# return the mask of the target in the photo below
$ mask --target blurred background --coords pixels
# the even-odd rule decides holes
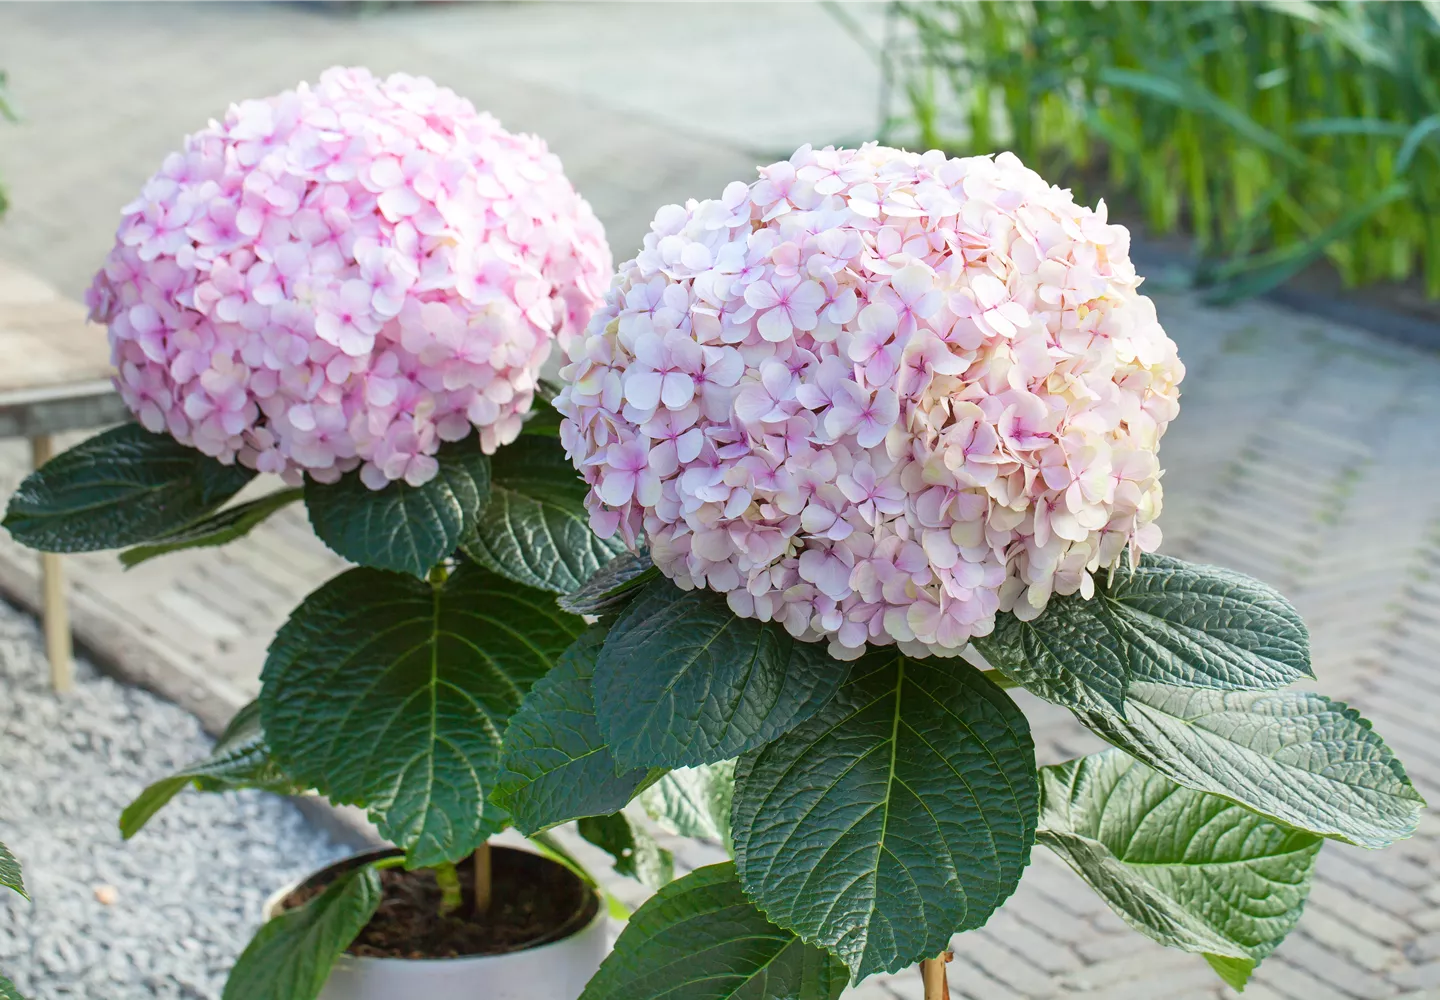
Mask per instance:
[[[1315,668],[1325,691],[1360,703],[1435,802],[1440,788],[1440,314],[1440,6],[1433,3],[463,3],[0,3],[0,181],[10,206],[0,226],[0,259],[78,299],[110,243],[119,212],[169,151],[236,100],[273,94],[338,63],[427,75],[496,114],[508,128],[542,134],[605,224],[617,261],[633,254],[661,204],[708,197],[803,144],[884,142],[963,155],[1008,150],[1136,230],[1136,258],[1188,369],[1180,418],[1166,437],[1166,552],[1241,569],[1281,588],[1312,623]],[[24,862],[34,901],[0,897],[0,968],[34,999],[218,998],[228,966],[256,923],[266,893],[352,847],[351,830],[262,794],[184,797],[129,844],[114,829],[119,810],[145,784],[190,759],[255,690],[268,639],[296,601],[340,566],[293,509],[227,549],[178,554],[123,573],[112,553],[67,557],[75,632],[87,656],[73,695],[51,693],[31,609],[39,597],[34,556],[0,537],[0,837]],[[1416,838],[1381,854],[1329,845],[1301,927],[1257,972],[1248,1000],[1344,1000],[1440,997],[1440,825],[1427,815]],[[1200,958],[1162,950],[1129,930],[1053,857],[1039,849],[1016,897],[985,929],[956,938],[951,989],[970,1000],[1070,997],[1128,1000],[1233,998]],[[1091,751],[1091,739],[1066,713],[1026,700],[1043,764]],[[31,465],[24,440],[0,441],[0,495],[7,495]],[[917,975],[869,980],[854,1000],[919,997]],[[713,860],[713,847],[671,840],[681,869]]]

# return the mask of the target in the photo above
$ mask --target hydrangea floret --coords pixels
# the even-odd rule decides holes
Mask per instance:
[[[1177,410],[1183,368],[1128,257],[1129,233],[1025,167],[1013,156],[954,158],[871,145],[855,150],[801,148],[791,159],[762,168],[757,182],[730,184],[720,198],[661,208],[638,256],[621,266],[618,285],[572,350],[560,399],[563,443],[589,484],[592,527],[601,535],[647,541],[657,566],[682,588],[706,587],[724,594],[737,614],[779,622],[800,639],[827,638],[832,655],[852,659],[869,644],[897,643],[906,653],[951,655],[993,628],[997,611],[1033,620],[1053,594],[1093,593],[1093,573],[1158,546],[1162,490],[1156,447]]]
[[[540,138],[512,134],[446,87],[399,73],[381,81],[362,68],[325,71],[317,84],[232,106],[223,119],[188,137],[123,212],[115,245],[87,296],[93,319],[108,325],[121,395],[144,425],[219,459],[297,480],[300,472],[326,483],[357,467],[372,490],[398,479],[416,487],[434,477],[439,446],[477,432],[486,454],[515,438],[533,399],[538,373],[557,340],[562,349],[586,321],[607,286],[612,263],[601,225]]]

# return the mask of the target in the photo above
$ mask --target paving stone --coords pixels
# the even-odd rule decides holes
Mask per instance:
[[[1321,944],[1307,934],[1295,933],[1284,942],[1284,960],[1298,965],[1349,996],[1361,1000],[1380,1000],[1393,994],[1394,990],[1383,978],[1379,978],[1348,960],[1347,956],[1340,954]]]
[[[1282,957],[1275,955],[1266,960],[1256,972],[1255,977],[1293,1000],[1355,1000],[1353,995],[1345,993],[1305,970],[1285,961]]]
[[[1390,977],[1392,982],[1401,987],[1405,988],[1430,990],[1440,988],[1440,961],[1434,961],[1421,965],[1413,966],[1396,972]]]

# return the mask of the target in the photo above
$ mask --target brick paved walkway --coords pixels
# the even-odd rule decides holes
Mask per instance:
[[[286,6],[145,7],[0,5],[0,60],[30,121],[0,132],[0,167],[17,204],[0,231],[0,254],[23,263],[77,295],[109,242],[116,213],[179,135],[239,96],[271,92],[336,61],[424,71],[495,111],[507,124],[545,134],[608,227],[619,256],[635,246],[658,204],[717,193],[729,179],[749,176],[758,151],[860,134],[871,117],[873,72],[854,53],[855,73],[829,75],[840,102],[807,92],[771,113],[764,92],[738,90],[726,59],[768,67],[787,44],[846,44],[816,9],[786,8],[766,19],[724,8],[473,7],[346,20]],[[1218,312],[1183,296],[1162,295],[1158,307],[1189,368],[1181,417],[1165,440],[1167,552],[1239,568],[1282,588],[1311,622],[1317,672],[1325,692],[1355,700],[1405,758],[1425,795],[1440,799],[1440,358],[1262,303]],[[74,558],[76,628],[82,639],[123,662],[216,726],[253,693],[267,639],[301,595],[340,568],[293,509],[241,543],[216,552],[168,557],[123,574],[110,554]],[[1247,1000],[1321,1000],[1440,997],[1440,822],[1427,813],[1418,837],[1384,853],[1328,845],[1309,906],[1297,932],[1260,970]],[[983,1000],[1089,997],[1111,1000],[1233,998],[1200,958],[1161,950],[1130,931],[1049,852],[1038,850],[1017,895],[984,930],[958,937],[951,981],[957,996]],[[1098,744],[1064,712],[1026,699],[1045,764],[1090,751]],[[0,538],[0,588],[22,595],[33,589],[33,557]],[[917,999],[919,977],[910,972],[853,990],[854,1000]],[[662,82],[650,88],[634,69],[641,45],[660,42]],[[0,444],[0,496],[25,471],[23,447]],[[687,64],[681,45],[698,37],[721,40]],[[676,845],[690,865],[714,860],[704,847]],[[494,60],[478,49],[484,36],[503,50]],[[773,72],[757,86],[784,86]],[[543,30],[546,46],[525,48]]]

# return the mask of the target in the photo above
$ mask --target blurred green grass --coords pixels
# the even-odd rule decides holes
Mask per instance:
[[[0,122],[7,121],[14,122],[16,118],[12,106],[9,101],[7,90],[7,77],[4,71],[0,69]],[[7,193],[2,177],[0,178],[0,218],[4,217],[9,205]]]
[[[1197,282],[1222,302],[1265,292],[1323,259],[1346,284],[1417,281],[1431,299],[1440,293],[1440,0],[1396,2],[1080,2],[951,2],[894,2],[890,15],[907,31],[892,31],[881,57],[887,80],[906,110],[886,128],[914,134],[925,145],[966,153],[1012,149],[1030,166],[1090,201],[1102,190],[1155,233],[1187,233],[1195,241]]]

